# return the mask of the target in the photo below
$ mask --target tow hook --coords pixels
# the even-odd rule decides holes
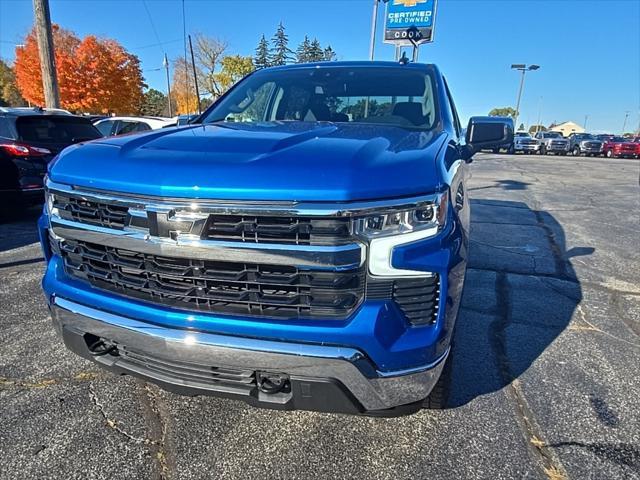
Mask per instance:
[[[261,392],[268,394],[276,394],[281,392],[290,390],[290,384],[288,375],[263,372],[256,372],[256,380],[258,388]]]
[[[102,339],[98,339],[98,340],[88,345],[88,349],[91,355],[96,356],[101,356],[113,353],[117,353],[117,346]]]

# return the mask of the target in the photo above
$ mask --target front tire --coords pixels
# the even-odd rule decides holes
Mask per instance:
[[[613,153],[612,150],[608,150],[606,153],[606,157],[608,158],[612,158],[613,157]]]
[[[580,148],[576,146],[573,150],[573,156],[578,157],[581,155]]]

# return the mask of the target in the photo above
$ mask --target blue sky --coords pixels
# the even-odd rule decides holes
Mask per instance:
[[[640,0],[439,0],[435,43],[421,47],[420,60],[438,64],[448,79],[462,117],[487,113],[495,106],[515,106],[519,74],[509,69],[510,63],[537,63],[541,69],[528,75],[521,110],[521,120],[528,124],[536,123],[540,104],[542,124],[571,119],[581,125],[588,114],[588,130],[620,132],[626,111],[630,112],[626,130],[638,128],[640,113]],[[284,21],[293,49],[306,34],[334,47],[340,60],[367,59],[373,0],[186,0],[186,23],[188,33],[203,32],[229,41],[230,52],[251,55],[262,33],[271,37],[279,21]],[[161,67],[164,50],[172,59],[183,53],[181,0],[145,0],[163,46],[149,46],[158,43],[142,0],[50,0],[52,20],[80,35],[95,34],[116,39],[141,59],[146,81],[152,87],[165,91],[164,71],[153,71]],[[0,57],[11,60],[15,43],[19,43],[33,23],[31,0],[0,0]],[[393,48],[382,44],[379,35],[376,59],[393,59]]]

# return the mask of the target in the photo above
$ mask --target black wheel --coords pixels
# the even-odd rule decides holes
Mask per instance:
[[[436,409],[438,410],[445,409],[447,406],[449,396],[452,377],[452,363],[453,345],[447,358],[439,379],[428,397],[423,402],[423,408],[428,409]]]
[[[612,158],[613,157],[613,153],[612,150],[608,150],[606,153],[606,157],[608,158]]]
[[[491,151],[495,154],[497,154],[501,151],[500,150],[499,148],[495,148]]]
[[[546,147],[543,144],[540,149],[540,154],[542,155],[546,155],[547,153]]]
[[[511,145],[508,150],[508,153],[513,155],[514,154],[516,153],[515,150],[514,146],[512,145]]]
[[[580,156],[581,152],[580,153],[580,149],[577,145],[573,150],[573,156],[577,156],[576,157]]]

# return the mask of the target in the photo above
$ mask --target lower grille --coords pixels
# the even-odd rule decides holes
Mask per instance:
[[[437,319],[440,290],[440,282],[439,275],[431,277],[412,278],[389,280],[369,280],[367,287],[367,298],[385,300],[393,300],[402,312],[409,323],[416,326],[434,324]]]
[[[124,367],[130,366],[152,376],[159,376],[169,380],[174,380],[196,386],[206,386],[218,388],[223,387],[235,390],[249,391],[256,387],[256,376],[254,370],[239,370],[182,362],[160,358],[134,351],[124,347],[118,347],[119,362]]]
[[[68,275],[90,282],[95,287],[151,302],[164,304],[178,308],[216,313],[295,319],[299,318],[344,319],[357,308],[364,296],[364,269],[345,271],[316,271],[299,269],[294,267],[248,263],[237,263],[163,257],[73,240],[64,240],[58,246]]]

